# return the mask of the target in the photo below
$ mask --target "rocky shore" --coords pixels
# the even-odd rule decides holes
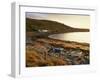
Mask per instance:
[[[90,63],[89,58],[89,44],[87,43],[81,43],[69,41],[65,41],[59,40],[48,38],[39,38],[35,40],[31,43],[26,45],[26,65],[27,67],[40,66],[53,66],[68,65],[75,65],[88,64]]]

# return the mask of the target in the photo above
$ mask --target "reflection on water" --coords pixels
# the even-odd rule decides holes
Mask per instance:
[[[81,42],[90,43],[90,32],[73,32],[71,33],[67,33],[59,34],[55,34],[48,36],[51,38],[62,40],[71,41]]]

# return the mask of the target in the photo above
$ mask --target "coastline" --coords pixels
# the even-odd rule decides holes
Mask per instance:
[[[67,41],[61,40],[50,38],[47,36],[54,34],[68,33],[77,32],[89,32],[89,29],[71,28],[73,27],[68,26],[58,22],[54,21],[46,20],[42,20],[30,19],[26,18],[26,27],[27,25],[26,30],[26,67],[35,67],[52,66],[69,65],[79,65],[90,64],[90,44],[88,43],[83,43],[71,41]]]
[[[89,44],[87,43],[82,43],[70,41],[65,41],[59,40],[48,38],[40,38],[36,39],[36,40],[31,43],[33,44],[27,44],[26,49],[26,67],[38,67],[49,66],[53,66],[68,65],[77,65],[88,64],[90,63],[89,58]],[[49,50],[53,47],[54,48],[64,49],[62,50],[62,54],[61,52],[57,53],[52,51],[51,49],[51,51]]]

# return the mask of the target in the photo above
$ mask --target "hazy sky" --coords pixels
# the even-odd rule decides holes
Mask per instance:
[[[86,15],[71,15],[57,14],[53,14],[39,13],[28,13],[30,12],[26,13],[26,17],[28,18],[39,19],[51,20],[60,22],[66,24],[64,25],[68,25],[72,27],[81,28],[88,28],[89,30],[90,24],[90,16]]]

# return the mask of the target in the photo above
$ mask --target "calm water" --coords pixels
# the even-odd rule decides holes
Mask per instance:
[[[67,33],[59,34],[55,34],[48,36],[51,38],[62,40],[71,41],[81,42],[90,43],[90,32],[73,32],[71,33]]]

